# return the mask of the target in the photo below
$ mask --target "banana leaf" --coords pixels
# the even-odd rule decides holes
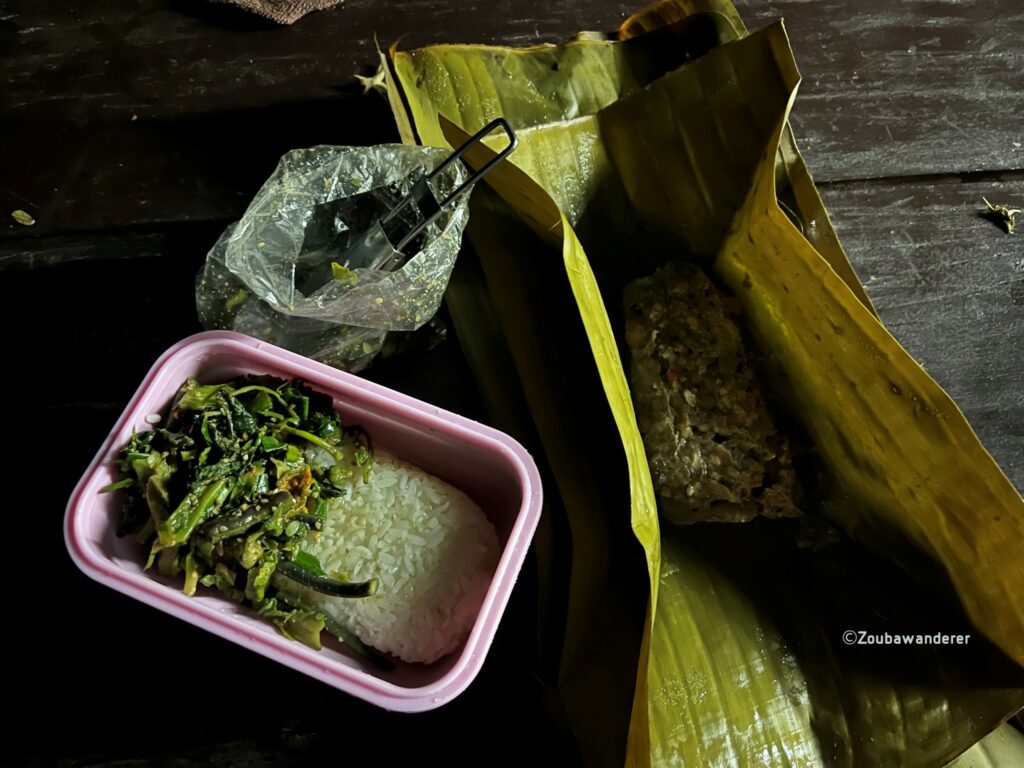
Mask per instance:
[[[652,610],[646,612],[630,738],[630,761],[694,764],[942,764],[992,729],[1021,703],[1020,668],[980,639],[962,654],[939,648],[856,654],[838,642],[842,628],[879,629],[897,617],[900,630],[967,627],[965,613],[1013,657],[1012,636],[999,629],[1014,626],[1013,561],[981,535],[990,555],[1010,573],[989,591],[961,578],[969,568],[962,549],[927,548],[933,540],[913,536],[930,516],[947,542],[963,529],[949,520],[978,518],[969,508],[935,512],[932,502],[891,489],[887,477],[918,474],[935,453],[961,461],[962,499],[986,476],[1012,530],[1020,532],[1021,501],[988,458],[955,408],[942,411],[941,426],[954,430],[957,443],[905,418],[929,413],[846,401],[849,412],[817,398],[805,421],[832,470],[833,485],[821,487],[821,509],[845,524],[847,530],[930,575],[945,575],[954,589],[929,594],[853,540],[821,557],[798,551],[784,528],[664,531],[661,556],[653,495],[602,290],[614,309],[626,275],[619,226],[632,224],[666,245],[659,259],[707,256],[714,238],[693,219],[699,216],[726,241],[710,259],[716,271],[747,304],[753,332],[766,349],[800,375],[813,363],[795,353],[788,327],[773,322],[780,306],[797,313],[805,294],[823,311],[817,318],[801,316],[798,336],[836,334],[832,321],[855,322],[857,339],[847,348],[848,381],[874,383],[881,369],[897,368],[931,408],[937,388],[886,333],[838,270],[833,270],[776,205],[777,156],[797,76],[781,26],[718,50],[600,110],[592,120],[540,124],[523,135],[525,152],[515,160],[548,182],[550,196],[514,167],[495,173],[490,182],[499,195],[475,198],[471,230],[500,327],[570,517],[574,547],[572,597],[591,591],[570,610],[563,667],[576,670],[558,682],[586,755],[619,763],[607,748],[623,731],[612,713],[600,709],[588,724],[580,684],[599,670],[577,639],[601,612],[630,612],[614,600],[594,608],[611,575],[628,582],[629,552],[593,551],[614,541],[615,523],[623,487],[629,486],[633,527],[647,555]],[[906,447],[872,474],[864,470],[863,443],[838,440],[821,428],[822,413],[854,433],[893,418]],[[606,399],[603,411],[572,410],[573,391],[547,392],[582,326],[593,357],[589,366],[570,368],[579,393],[591,392],[596,369]],[[695,137],[708,136],[708,117],[719,125],[748,127],[712,152],[686,153]],[[801,275],[765,277],[780,242],[804,257]],[[845,370],[831,355],[840,343],[822,353],[809,380],[827,380]],[[611,456],[600,438],[610,411],[625,451]],[[646,177],[666,190],[675,218],[634,183]],[[397,76],[389,87],[425,101],[428,88]],[[579,239],[551,196],[581,226]],[[574,172],[580,184],[567,189],[554,183]],[[733,180],[735,187],[700,185],[707,179]],[[872,516],[850,500],[870,499]],[[756,227],[764,242],[753,246],[747,237]],[[588,418],[603,425],[577,434]],[[576,536],[591,535],[580,548]]]
[[[1024,735],[1009,724],[1005,724],[976,744],[950,764],[950,768],[1015,768],[1024,764]]]
[[[610,40],[589,34],[559,46],[541,45],[525,48],[441,44],[403,53],[394,45],[383,59],[388,94],[403,141],[434,146],[447,146],[435,116],[441,113],[473,133],[498,116],[514,116],[517,130],[591,115],[716,46],[746,34],[746,28],[729,0],[662,0],[629,18]],[[808,239],[870,311],[875,310],[847,258],[788,128],[779,152],[779,202],[791,213]],[[557,173],[558,164],[547,165],[543,154],[530,164],[531,149],[525,145],[517,151],[517,161]],[[568,197],[586,197],[584,190],[573,191],[572,186],[596,175],[588,171],[585,175],[562,177]],[[573,149],[584,158],[589,147],[576,144]]]
[[[775,204],[775,171],[763,161],[749,194],[715,262],[715,271],[744,305],[747,326],[787,379],[787,395],[841,487],[844,501],[829,509],[832,517],[853,537],[872,543],[891,556],[901,557],[908,541],[915,552],[939,565],[973,623],[1014,661],[1024,662],[1024,501],[981,444],[957,406],[872,315],[867,315],[849,290]],[[788,116],[788,106],[768,146],[773,158]],[[659,164],[647,163],[650,172]]]

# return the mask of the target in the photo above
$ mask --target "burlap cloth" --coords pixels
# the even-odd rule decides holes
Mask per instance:
[[[312,11],[326,9],[340,4],[344,0],[214,0],[218,2],[226,2],[260,15],[282,24],[290,24]]]

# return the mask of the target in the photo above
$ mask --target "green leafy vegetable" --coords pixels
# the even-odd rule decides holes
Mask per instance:
[[[107,493],[127,488],[133,485],[135,481],[133,478],[124,478],[124,479],[110,484],[101,489],[99,493]]]
[[[318,559],[313,555],[307,552],[299,551],[293,556],[293,562],[317,576],[323,577],[327,576]]]
[[[350,584],[330,578],[315,556],[301,549],[306,537],[321,529],[327,510],[325,499],[345,495],[340,485],[358,471],[369,472],[373,451],[363,429],[343,426],[330,398],[313,392],[299,382],[260,378],[205,385],[189,378],[175,396],[166,426],[135,434],[121,452],[117,464],[123,476],[100,492],[124,491],[127,497],[117,535],[132,535],[150,548],[146,568],[156,565],[161,575],[169,578],[184,574],[184,594],[193,595],[199,584],[213,586],[232,599],[254,606],[260,615],[273,621],[283,634],[318,650],[326,617],[294,598],[277,602],[280,585],[300,585],[337,597],[365,597],[377,591],[377,580]],[[368,650],[347,631],[333,625],[328,630],[362,655]]]
[[[321,593],[339,597],[364,597],[374,594],[377,589],[378,583],[376,579],[372,579],[366,582],[351,583],[334,580],[317,574],[293,561],[280,563],[278,570],[281,574],[304,586],[309,587]]]

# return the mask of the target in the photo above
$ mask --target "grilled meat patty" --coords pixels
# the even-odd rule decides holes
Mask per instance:
[[[704,521],[743,522],[758,516],[783,517],[800,515],[794,500],[796,481],[787,438],[776,429],[767,410],[762,389],[745,350],[741,333],[727,300],[697,266],[674,263],[630,284],[625,291],[626,338],[631,354],[631,383],[637,416],[662,512],[674,523],[692,523]]]

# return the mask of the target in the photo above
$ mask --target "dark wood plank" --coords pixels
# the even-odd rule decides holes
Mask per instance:
[[[96,263],[131,259],[141,261],[153,259],[160,260],[162,269],[195,270],[208,249],[217,238],[228,222],[213,221],[194,224],[181,222],[169,227],[78,235],[30,236],[0,240],[0,270],[38,270],[81,262]],[[127,287],[115,272],[110,276],[122,287]],[[61,272],[54,272],[53,277],[57,282],[65,279]],[[126,272],[123,279],[127,281],[131,272]],[[39,276],[39,282],[45,281],[46,276]]]
[[[464,39],[524,44],[540,38],[561,39],[589,20],[613,28],[626,10],[601,0],[586,0],[561,9],[539,9],[524,2],[508,3],[503,13],[482,13],[479,6],[421,0],[392,4],[355,0],[291,27],[279,27],[233,8],[202,2],[147,0],[138,3],[106,2],[94,4],[88,16],[56,0],[47,4],[18,2],[0,22],[0,80],[8,85],[0,96],[0,144],[5,156],[5,174],[0,186],[0,236],[27,234],[7,216],[14,208],[26,209],[38,220],[32,234],[54,234],[182,220],[236,218],[285,150],[319,144],[364,144],[398,140],[387,103],[376,94],[365,98],[353,75],[372,72],[378,62],[374,36],[387,43],[411,32],[422,42],[444,38],[431,30],[445,30]]]
[[[235,218],[285,150],[319,143],[364,144],[397,139],[386,102],[375,94],[364,99],[352,76],[375,67],[374,34],[383,44],[402,37],[403,46],[451,40],[517,44],[561,40],[581,28],[613,29],[634,4],[591,0],[543,8],[534,0],[508,0],[497,9],[427,0],[390,4],[356,0],[283,29],[233,9],[197,1],[96,2],[87,15],[60,0],[12,2],[0,23],[0,106],[5,114],[0,130],[5,172],[0,187],[0,237],[27,234],[7,214],[20,207],[39,221],[31,232],[42,234],[94,231],[105,227]],[[1024,114],[1024,46],[1016,29],[1024,28],[1024,10],[1007,2],[830,2],[747,0],[739,5],[752,27],[785,15],[805,81],[793,120],[811,168],[819,180],[991,171],[1024,168],[1018,115]]]
[[[0,145],[5,151],[5,176],[0,186],[0,238],[100,231],[106,228],[148,226],[172,222],[238,219],[255,192],[272,172],[281,155],[293,148],[325,144],[357,145],[398,140],[387,103],[376,94],[195,115],[165,120],[70,123],[57,120],[24,119],[17,115],[0,122]],[[16,224],[8,214],[17,207],[29,211],[37,221],[30,229]],[[30,148],[43,147],[41,156]]]
[[[784,17],[803,79],[793,119],[794,129],[816,179],[827,180],[1024,169],[1024,135],[1019,118],[1024,112],[1024,36],[1024,6],[1004,1],[880,0],[737,0],[736,4],[750,27],[760,27],[777,17]]]
[[[934,182],[844,183],[825,186],[822,193],[842,242],[888,329],[960,405],[979,437],[1018,489],[1024,491],[1024,242],[1024,237],[1008,235],[978,212],[985,210],[982,195],[993,201],[1024,200],[1024,176],[1009,181],[984,183]]]
[[[557,4],[510,0],[499,3],[405,0],[400,3],[382,3],[375,0],[348,0],[342,6],[310,16],[291,27],[281,27],[236,9],[199,0],[101,0],[90,5],[88,10],[56,0],[13,0],[3,15],[4,62],[0,62],[0,79],[8,84],[7,107],[20,113],[34,112],[73,117],[81,123],[139,116],[140,120],[330,98],[353,81],[354,74],[376,66],[375,37],[385,46],[400,38],[406,47],[433,42],[479,42],[521,45],[547,40],[556,42],[582,29],[613,29],[633,7],[633,3],[586,0]]]

